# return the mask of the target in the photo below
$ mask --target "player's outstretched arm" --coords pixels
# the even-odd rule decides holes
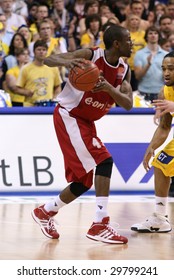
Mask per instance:
[[[83,67],[85,60],[90,60],[90,59],[92,55],[92,51],[89,49],[85,49],[83,50],[79,50],[72,52],[63,53],[59,54],[53,54],[45,58],[44,63],[45,64],[50,67],[64,66],[69,69],[72,69],[74,66]]]
[[[166,99],[162,100],[158,99],[156,100],[154,100],[152,104],[155,106],[155,110],[159,110],[159,114],[157,115],[162,116],[165,115],[163,114],[174,112],[174,103],[173,101],[165,100]]]
[[[158,119],[162,116],[163,116],[167,113],[172,113],[173,115],[174,109],[174,102],[172,101],[166,100],[164,96],[164,87],[161,88],[161,89],[157,100],[153,100],[152,104],[154,107],[155,111],[156,111],[154,120]]]

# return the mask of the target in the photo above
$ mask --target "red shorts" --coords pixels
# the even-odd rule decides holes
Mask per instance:
[[[91,187],[93,183],[93,169],[100,163],[111,156],[107,149],[101,141],[97,136],[94,122],[89,121],[79,118],[71,116],[68,111],[58,105],[54,111],[54,121],[55,129],[59,143],[61,149],[63,154],[65,167],[65,175],[68,182],[78,182],[82,183],[87,187]]]

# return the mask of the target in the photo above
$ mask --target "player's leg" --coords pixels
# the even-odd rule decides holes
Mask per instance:
[[[50,201],[43,205],[34,209],[31,214],[32,214],[33,219],[38,223],[41,228],[41,229],[45,236],[46,236],[53,239],[58,239],[59,237],[59,233],[57,232],[53,217],[55,216],[62,207],[70,203],[78,197],[82,195],[84,193],[90,189],[82,184],[84,183],[82,183],[74,182],[69,185],[56,197]]]
[[[112,170],[113,161],[112,157],[110,157],[105,160],[99,164],[98,164],[96,168],[95,179],[96,201],[96,210],[95,214],[94,221],[89,230],[88,231],[86,236],[91,239],[97,241],[101,241],[106,243],[117,244],[124,244],[128,242],[127,238],[118,234],[115,230],[115,229],[110,226],[109,222],[110,220],[107,209],[108,203],[109,194],[110,186],[110,181]]]
[[[174,140],[172,139],[163,149],[163,150],[158,153],[154,158],[152,162],[152,164],[154,167],[154,174],[155,196],[155,207],[153,215],[146,219],[146,221],[138,224],[134,224],[131,228],[132,230],[140,232],[168,232],[172,229],[168,219],[167,213],[168,197],[169,190],[170,184],[170,177],[174,175]]]
[[[163,172],[158,168],[154,166],[154,170],[155,190],[155,206],[154,213],[143,222],[136,224],[132,225],[131,229],[135,231],[142,232],[168,232],[172,230],[170,223],[168,219],[167,213],[168,199],[168,195],[170,184],[170,178],[169,176],[165,176]]]
[[[85,164],[82,160],[86,161],[85,160],[87,156],[90,157],[90,155],[87,150],[84,152],[84,146],[83,140],[79,132],[80,128],[75,118],[71,117],[68,112],[58,107],[57,107],[54,113],[54,120],[55,128],[58,140],[64,157],[65,173],[66,178],[68,182],[73,182],[62,191],[56,198],[37,208],[32,211],[32,216],[36,222],[40,225],[42,231],[47,237],[55,239],[59,238],[59,234],[56,229],[53,218],[58,212],[62,207],[71,202],[79,196],[88,190],[92,185],[93,171],[86,172],[84,168]],[[83,160],[79,157],[85,153]],[[87,159],[87,164],[91,161]],[[91,163],[95,162],[92,158]],[[79,137],[76,136],[79,135]]]

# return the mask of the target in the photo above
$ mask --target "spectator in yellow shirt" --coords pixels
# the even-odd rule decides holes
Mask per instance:
[[[55,67],[51,68],[44,64],[44,60],[46,57],[48,48],[47,43],[41,40],[37,40],[34,45],[34,61],[31,62],[23,66],[20,72],[18,80],[16,85],[15,92],[25,96],[24,106],[35,106],[39,102],[55,100],[58,94],[61,90],[61,84],[62,82],[58,68],[59,67]]]
[[[88,16],[87,15],[85,22],[86,27],[86,31],[81,37],[81,43],[80,41],[81,48],[87,48],[99,46],[103,42],[102,37],[101,27],[102,27],[101,17],[97,14],[92,14]]]
[[[39,39],[43,40],[47,45],[48,46],[47,55],[48,56],[54,52],[55,53],[63,53],[67,52],[67,48],[65,39],[63,37],[57,38],[52,37],[52,33],[50,21],[46,19],[44,19],[39,25]],[[35,57],[34,56],[33,50],[34,42],[31,42],[29,46],[30,54],[31,58]]]

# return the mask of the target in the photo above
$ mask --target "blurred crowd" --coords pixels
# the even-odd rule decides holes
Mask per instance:
[[[132,73],[131,83],[134,95],[134,107],[150,107],[152,99],[156,99],[161,87],[163,84],[161,65],[162,60],[166,53],[174,50],[174,1],[159,1],[139,0],[135,1],[121,0],[85,0],[51,0],[45,1],[33,0],[0,0],[0,107],[5,106],[10,106],[10,99],[12,106],[53,106],[57,96],[64,85],[69,71],[63,67],[51,72],[43,65],[44,57],[54,53],[62,53],[82,48],[100,47],[105,48],[103,41],[103,33],[109,26],[114,24],[126,27],[130,32],[133,43],[133,50],[130,58],[124,58],[129,65]],[[51,76],[52,84],[48,84]],[[55,73],[57,73],[58,78],[55,78]],[[6,101],[3,100],[6,93]],[[25,74],[27,68],[27,78]]]

